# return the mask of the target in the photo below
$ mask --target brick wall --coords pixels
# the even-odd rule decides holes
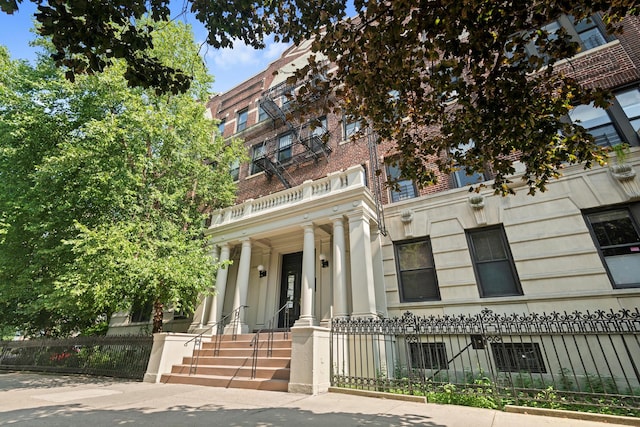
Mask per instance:
[[[213,116],[225,120],[224,137],[235,136],[244,140],[249,155],[252,146],[274,137],[287,131],[283,123],[269,119],[258,124],[258,101],[264,91],[269,88],[276,77],[274,73],[304,55],[309,55],[308,46],[298,47],[293,46],[283,53],[282,57],[275,61],[267,68],[242,84],[223,94],[212,97],[208,104]],[[557,65],[556,69],[571,74],[588,86],[602,86],[613,89],[640,80],[640,17],[631,17],[624,20],[624,33],[618,36],[617,41],[581,54],[563,64]],[[332,172],[342,170],[354,165],[365,165],[369,174],[372,172],[369,163],[369,154],[366,137],[354,140],[343,141],[343,117],[330,114],[327,118],[327,127],[330,133],[328,144],[332,151],[328,158],[322,157],[316,161],[311,160],[294,164],[286,169],[287,179],[293,187],[306,181],[321,178]],[[240,169],[237,203],[283,190],[284,186],[276,176],[269,177],[263,173],[249,175],[250,164],[243,164]],[[452,188],[452,180],[449,176],[438,174],[438,184],[418,190],[420,195],[432,194]],[[246,130],[235,134],[237,112],[247,107],[249,111]],[[383,143],[378,146],[378,155],[381,168],[383,158],[393,153],[393,143]],[[389,191],[385,186],[382,191],[383,203],[388,203]],[[294,145],[294,154],[304,148]],[[385,181],[384,171],[381,181]]]

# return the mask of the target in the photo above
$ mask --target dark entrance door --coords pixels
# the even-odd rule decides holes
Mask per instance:
[[[280,299],[279,308],[288,305],[280,312],[278,323],[279,328],[291,327],[295,321],[300,317],[300,301],[301,287],[302,265],[302,252],[283,255],[282,269],[281,274]]]

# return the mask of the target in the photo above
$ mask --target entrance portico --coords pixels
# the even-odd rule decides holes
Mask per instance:
[[[288,254],[302,253],[299,299],[294,288],[291,298],[291,313],[295,318],[294,327],[317,327],[322,319],[325,326],[332,316],[348,316],[371,317],[376,315],[384,303],[376,300],[376,270],[373,265],[373,259],[379,249],[374,201],[365,183],[364,169],[357,166],[344,171],[331,174],[320,180],[306,182],[299,186],[222,210],[213,216],[212,224],[206,232],[215,248],[220,262],[231,261],[231,265],[219,269],[216,276],[215,294],[205,306],[201,307],[200,325],[212,326],[221,320],[223,316],[242,306],[237,332],[247,332],[263,328],[281,309],[283,286],[287,285],[286,269],[291,269]]]

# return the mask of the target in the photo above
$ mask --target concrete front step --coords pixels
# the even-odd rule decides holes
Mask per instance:
[[[225,349],[221,348],[218,353],[218,356],[223,357],[253,357],[253,348],[230,348]],[[271,353],[271,357],[291,357],[291,348],[282,349],[274,348]],[[214,357],[215,350],[212,349],[208,350],[197,350],[193,352],[194,355],[198,355],[201,357]],[[268,350],[263,348],[257,350],[257,357],[267,357]]]
[[[201,349],[215,349],[217,344],[221,348],[253,348],[252,341],[222,341],[218,343],[214,342],[203,341],[201,344]],[[274,340],[271,345],[272,348],[291,348],[291,340]],[[258,348],[265,348],[269,345],[266,340],[260,339],[258,343]]]
[[[256,335],[252,333],[253,334],[239,334],[234,337],[230,334],[225,334],[218,338],[221,342],[236,341],[252,341]],[[274,332],[273,336],[273,340],[280,340],[291,341],[291,333],[278,332]],[[203,343],[210,342],[215,342],[217,339],[216,335],[207,336],[209,335],[203,337],[202,341]],[[268,333],[262,332],[259,337],[259,341],[263,342],[268,339]]]
[[[237,367],[242,366],[251,365],[252,361],[250,356],[236,357],[223,357],[219,356],[215,357],[207,356],[200,356],[198,360],[198,366],[205,366],[218,365],[233,366]],[[263,357],[258,359],[258,366],[261,367],[284,368],[290,368],[290,357],[271,357],[267,358]],[[194,357],[185,357],[183,360],[183,365],[191,365],[192,362],[195,363]]]
[[[161,378],[161,383],[184,384],[188,384],[217,387],[249,389],[275,391],[288,391],[288,380],[274,379],[262,379],[260,378],[252,379],[248,377],[227,377],[208,375],[189,376],[188,374],[164,374]]]
[[[252,370],[251,366],[247,366],[211,365],[204,365],[200,364],[191,375],[203,376],[201,375],[210,376],[239,377],[251,377]],[[282,367],[266,367],[259,365],[256,369],[255,378],[289,380],[290,374],[290,369]],[[190,374],[191,365],[174,365],[172,368],[172,374]]]
[[[199,348],[194,350],[191,356],[183,358],[182,364],[173,366],[170,374],[163,374],[160,382],[189,384],[231,388],[240,388],[277,391],[288,391],[288,386],[290,375],[291,352],[292,352],[290,335],[279,332],[273,335],[271,355],[267,358],[268,334],[261,333],[258,340],[255,379],[251,379],[253,358],[255,347],[254,334],[242,334],[235,337],[228,335],[221,336],[217,343],[215,336],[203,340]],[[197,362],[197,366],[190,376],[191,364]],[[218,344],[218,352],[214,351]]]

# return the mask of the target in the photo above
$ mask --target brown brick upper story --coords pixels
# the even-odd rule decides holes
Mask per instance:
[[[294,128],[309,136],[317,131],[304,123],[315,117],[304,116],[304,111],[299,111],[298,120],[292,124],[280,119],[274,119],[259,107],[266,92],[275,85],[285,85],[284,81],[289,74],[309,53],[308,45],[290,47],[265,70],[225,93],[213,96],[208,103],[212,116],[223,122],[223,138],[237,137],[243,140],[250,158],[260,144],[265,146],[265,153],[275,161],[278,156],[282,156],[281,177],[261,170],[250,161],[240,165],[237,172],[238,180],[237,203],[274,193],[301,184],[305,181],[319,179],[332,172],[343,170],[355,165],[364,165],[369,179],[368,186],[372,187],[373,172],[370,158],[368,137],[350,138],[347,134],[356,127],[343,117],[332,114],[322,118],[321,125],[329,134],[323,138],[323,150],[311,150],[303,144],[292,143],[288,146],[286,136]],[[566,71],[590,86],[606,87],[622,95],[606,113],[611,123],[594,128],[593,134],[606,131],[620,134],[620,138],[638,146],[638,132],[640,104],[640,17],[627,17],[624,22],[624,33],[602,41],[599,45],[588,48],[570,60],[556,65],[556,69]],[[383,184],[381,202],[384,204],[404,198],[436,193],[461,186],[469,182],[460,174],[449,176],[439,176],[437,185],[421,189],[413,187],[412,182],[404,182],[399,193],[393,193]],[[378,166],[382,168],[382,159],[393,154],[393,143],[383,142],[377,145]],[[385,183],[388,170],[384,170],[380,180]],[[281,97],[277,102],[279,106],[286,102],[286,97]],[[607,133],[608,142],[616,139]],[[583,126],[589,128],[586,121],[582,118]],[[492,178],[487,174],[486,179]]]

